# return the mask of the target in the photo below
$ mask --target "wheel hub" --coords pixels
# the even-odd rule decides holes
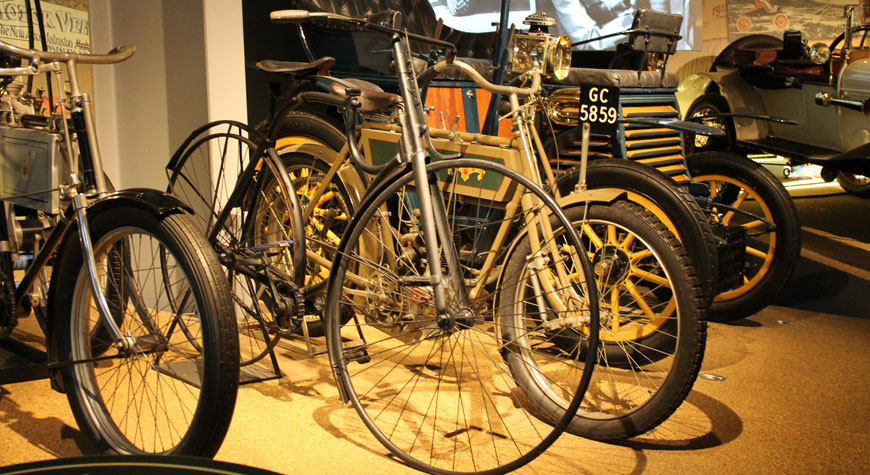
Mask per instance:
[[[620,248],[615,246],[604,246],[596,252],[592,260],[593,269],[599,281],[609,286],[615,285],[626,279],[630,269],[630,259],[626,252]]]

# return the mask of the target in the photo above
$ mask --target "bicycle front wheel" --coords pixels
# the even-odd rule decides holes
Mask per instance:
[[[570,223],[552,199],[542,190],[512,170],[489,162],[462,159],[438,162],[427,167],[431,183],[419,188],[409,171],[378,188],[362,202],[340,243],[330,276],[326,312],[329,353],[340,390],[378,440],[396,456],[414,468],[435,473],[503,473],[527,463],[549,446],[568,424],[580,402],[594,366],[592,356],[583,361],[562,358],[544,327],[574,324],[585,327],[592,346],[597,338],[597,300],[589,262]],[[497,270],[518,231],[533,228],[541,240],[536,261],[562,276],[561,284],[545,286],[528,298],[562,302],[546,315],[524,311],[508,320],[495,320],[492,295],[498,290]],[[418,190],[435,188],[435,182],[446,211],[441,216],[453,241],[439,243],[441,262],[429,262],[417,202]],[[549,413],[525,394],[505,362],[518,354],[550,389],[573,403],[557,414]],[[429,270],[437,264],[443,268],[448,306],[447,315],[436,311]],[[451,273],[445,256],[454,248],[459,270]],[[512,340],[504,341],[504,324],[515,325]],[[564,229],[556,236],[543,230],[551,223]]]
[[[238,342],[228,286],[216,257],[186,215],[155,216],[138,208],[116,207],[95,215],[89,221],[100,288],[123,335],[135,342],[130,350],[117,350],[106,331],[93,331],[102,326],[78,238],[71,234],[56,265],[52,285],[51,314],[58,317],[57,336],[64,388],[79,426],[100,452],[127,454],[162,454],[212,456],[216,453],[229,426],[235,404],[239,374]]]

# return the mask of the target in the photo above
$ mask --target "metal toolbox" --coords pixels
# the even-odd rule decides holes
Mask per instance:
[[[58,190],[59,185],[64,182],[69,173],[60,148],[62,138],[60,134],[30,129],[0,126],[0,174],[0,199],[22,206],[43,211],[52,214],[57,214],[60,210],[60,194]]]

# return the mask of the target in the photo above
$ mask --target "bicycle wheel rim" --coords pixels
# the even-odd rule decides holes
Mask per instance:
[[[414,453],[416,441],[398,440],[397,431],[405,430],[405,435],[411,435],[410,431],[397,427],[401,420],[397,418],[391,431],[383,430],[386,406],[377,413],[369,394],[379,383],[378,378],[366,389],[354,386],[354,377],[358,378],[363,371],[355,372],[352,366],[356,364],[348,359],[359,353],[358,349],[352,347],[345,356],[341,337],[349,331],[373,332],[382,322],[371,324],[359,323],[362,317],[358,314],[343,328],[339,322],[339,316],[347,301],[342,302],[342,283],[347,275],[348,267],[364,267],[372,264],[372,260],[354,260],[349,254],[357,251],[352,246],[367,246],[364,234],[372,217],[376,215],[380,204],[388,198],[370,198],[363,201],[352,221],[339,249],[339,257],[334,261],[327,300],[327,336],[331,359],[340,389],[354,406],[365,424],[378,440],[398,458],[415,468],[433,473],[503,473],[517,468],[529,462],[552,444],[570,421],[580,404],[594,366],[594,354],[587,354],[574,397],[562,416],[555,421],[543,422],[531,412],[523,408],[516,412],[518,395],[510,390],[517,387],[512,382],[499,353],[506,346],[499,342],[499,332],[472,328],[481,322],[451,333],[447,330],[422,338],[403,358],[417,359],[418,361],[405,360],[404,367],[418,370],[418,375],[405,382],[405,386],[412,383],[414,392],[427,371],[440,371],[435,388],[440,396],[411,401],[412,394],[404,402],[403,414],[428,406],[429,410],[440,411],[436,406],[450,406],[444,413],[455,411],[465,417],[471,417],[465,406],[476,397],[484,409],[474,412],[474,418],[485,419],[485,423],[474,425],[456,415],[450,422],[454,425],[453,430],[447,430],[443,424],[438,426],[438,416],[426,418],[428,414],[425,409],[416,411],[424,416],[425,430],[421,424],[416,431],[416,438],[428,431],[432,434],[426,460]],[[569,239],[574,239],[573,246],[579,246],[580,240],[556,204],[545,192],[517,173],[493,163],[467,159],[440,161],[426,168],[432,174],[442,173],[451,168],[455,170],[453,181],[461,175],[465,181],[479,171],[478,181],[488,173],[525,189],[548,207],[551,212],[567,226]],[[460,451],[471,451],[470,471],[461,467],[465,462],[448,461],[438,466],[436,458],[446,459],[441,455],[435,456],[435,438],[442,435],[455,438],[448,444],[454,457]],[[380,187],[368,196],[392,196],[411,181],[410,175],[406,174],[387,185]],[[512,424],[524,425],[523,430],[537,431],[532,443],[517,442],[518,432],[499,433],[496,425],[502,428]],[[473,357],[464,355],[466,351],[478,351],[480,357],[475,368],[467,370],[477,375],[478,385],[471,389],[467,383],[463,387],[464,363],[472,367]],[[431,344],[440,338],[439,349],[454,352],[458,347],[461,353],[452,360],[442,354],[438,363],[429,358],[435,346],[423,347],[420,343]],[[593,305],[589,316],[595,322],[590,333],[590,343],[597,346],[597,308]],[[474,450],[487,450],[490,445],[493,449],[486,463],[475,460]],[[508,404],[519,416],[508,421],[497,409]],[[498,386],[490,390],[481,383],[483,371],[487,371],[486,377],[496,378]],[[517,452],[515,456],[502,456],[498,454],[503,441],[516,447],[510,452]],[[417,321],[418,329],[407,333],[432,330],[431,323],[422,318]],[[458,389],[452,403],[446,401],[445,389],[448,385]],[[592,275],[587,258],[578,253],[585,275]],[[370,351],[367,357],[389,359],[387,353]],[[375,340],[366,347],[367,351],[390,339]],[[478,431],[487,442],[482,446],[474,443]],[[593,302],[597,302],[594,286],[587,288]],[[451,380],[444,377],[447,370],[455,373]],[[469,395],[472,389],[479,389],[480,394]],[[452,205],[450,199],[445,199],[449,212]],[[365,269],[356,269],[358,275],[365,274]],[[460,446],[457,435],[465,438]],[[546,432],[542,434],[541,424],[546,425]],[[479,361],[486,361],[486,368],[480,365]],[[374,280],[377,272],[369,272]],[[459,222],[451,217],[453,225]],[[452,361],[452,369],[446,366]]]
[[[274,289],[265,284],[267,279],[293,284],[303,272],[298,272],[294,257],[304,253],[304,242],[294,238],[295,221],[291,212],[292,186],[281,165],[264,153],[258,153],[254,132],[240,124],[229,121],[220,121],[197,130],[187,142],[178,162],[173,167],[170,177],[168,191],[188,203],[193,208],[196,225],[208,236],[212,236],[211,243],[219,255],[233,256],[225,262],[240,333],[241,365],[251,365],[269,356],[284,330],[292,326],[292,306],[296,304],[293,296],[274,296]],[[229,202],[240,186],[244,188],[233,203]],[[267,277],[265,269],[267,265],[271,271]]]
[[[95,244],[94,251],[99,266],[113,252],[123,249],[123,260],[131,265],[123,276],[114,276],[105,271],[101,273],[103,288],[124,288],[128,295],[134,291],[150,301],[144,307],[112,298],[110,308],[126,307],[120,327],[125,335],[154,336],[134,314],[146,308],[154,324],[166,341],[149,349],[137,349],[133,354],[96,363],[85,363],[73,365],[82,407],[99,428],[100,434],[109,446],[119,453],[161,454],[170,453],[183,444],[199,418],[205,416],[200,412],[201,396],[211,384],[207,371],[196,382],[179,376],[178,367],[211,367],[212,354],[201,351],[208,337],[200,320],[198,304],[192,296],[189,280],[178,278],[180,264],[157,237],[135,228],[117,228]],[[86,272],[81,272],[77,281],[73,298],[74,315],[81,316],[72,320],[71,359],[87,360],[91,357],[92,329],[100,324]],[[172,287],[162,280],[164,274],[153,270],[153,262],[161,262],[177,277]],[[143,421],[153,421],[153,426],[138,425]],[[183,302],[183,308],[175,308],[178,302]],[[186,331],[179,329],[183,319]],[[170,291],[176,298],[169,298]]]

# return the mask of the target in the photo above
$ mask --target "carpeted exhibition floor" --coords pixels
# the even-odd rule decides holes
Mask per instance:
[[[832,313],[803,305],[803,309],[772,305],[751,318],[730,324],[711,324],[702,374],[683,406],[656,431],[626,442],[605,444],[564,435],[547,453],[517,473],[565,474],[576,473],[870,473],[870,363],[870,312],[859,311]],[[324,474],[346,473],[360,474],[411,473],[410,469],[390,458],[359,421],[354,411],[340,406],[325,356],[302,360],[285,349],[278,350],[284,375],[280,380],[242,386],[230,431],[216,459],[287,473]],[[81,455],[86,445],[76,426],[64,395],[51,391],[46,380],[0,386],[0,466]],[[870,281],[851,277],[854,295],[870,296]],[[802,264],[812,275],[819,269]],[[868,308],[864,303],[852,308]]]

